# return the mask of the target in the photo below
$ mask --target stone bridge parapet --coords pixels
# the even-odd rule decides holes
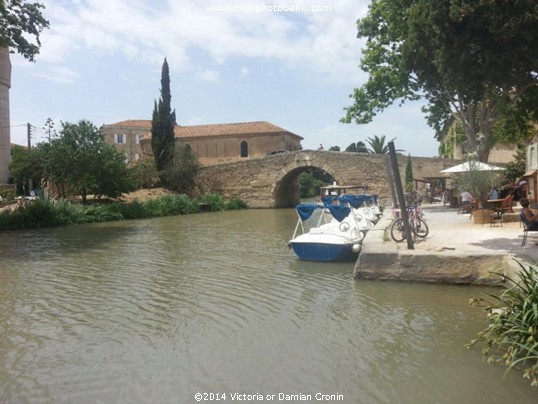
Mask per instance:
[[[331,175],[339,185],[367,185],[369,193],[376,194],[385,200],[391,199],[387,172],[388,156],[375,154],[313,150],[301,150],[234,162],[201,167],[197,181],[202,192],[214,192],[222,194],[226,198],[238,198],[246,202],[250,208],[271,208],[292,207],[300,202],[299,191],[299,174],[312,169],[318,169]],[[424,177],[441,176],[440,170],[459,163],[459,160],[417,157],[412,159],[414,177],[419,179]],[[407,163],[407,156],[397,156],[402,180],[405,178],[405,167]]]

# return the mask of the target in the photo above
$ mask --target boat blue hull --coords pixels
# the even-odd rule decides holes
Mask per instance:
[[[348,260],[357,256],[357,253],[353,253],[351,245],[340,245],[317,243],[290,243],[295,253],[300,259],[312,261],[337,261]]]

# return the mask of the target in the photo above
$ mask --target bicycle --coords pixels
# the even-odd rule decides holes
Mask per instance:
[[[409,225],[411,233],[415,239],[417,238],[426,238],[429,233],[429,229],[428,226],[424,220],[422,220],[422,213],[420,207],[416,206],[409,206],[407,209],[409,220]],[[405,236],[404,223],[401,217],[400,217],[393,220],[390,231],[391,237],[395,242],[399,243],[405,240]]]

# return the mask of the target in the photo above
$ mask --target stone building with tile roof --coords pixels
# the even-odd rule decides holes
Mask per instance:
[[[176,143],[180,142],[189,146],[202,165],[208,165],[234,161],[248,158],[259,157],[275,153],[300,150],[302,137],[266,121],[236,123],[184,126],[177,125],[174,130]],[[121,122],[102,126],[101,130],[105,135],[107,143],[114,144],[117,148],[125,153],[128,161],[134,161],[145,155],[151,155],[151,120],[127,120]]]

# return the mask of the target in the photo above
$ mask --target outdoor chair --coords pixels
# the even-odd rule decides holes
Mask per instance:
[[[530,228],[530,223],[528,222],[522,212],[520,215],[521,222],[523,225],[523,237],[522,241],[521,248],[525,246],[527,239],[528,233],[531,232],[538,232],[538,229],[532,230],[528,229]]]
[[[464,204],[461,199],[460,197],[459,200],[459,208],[457,213],[459,214],[472,213],[472,204],[470,203],[466,203]]]
[[[490,223],[490,227],[494,226],[498,223],[502,224],[502,212],[494,210],[494,204],[488,203],[482,203],[482,207],[479,209],[473,211],[473,215],[477,215],[478,223],[482,223],[482,227],[486,223]]]

